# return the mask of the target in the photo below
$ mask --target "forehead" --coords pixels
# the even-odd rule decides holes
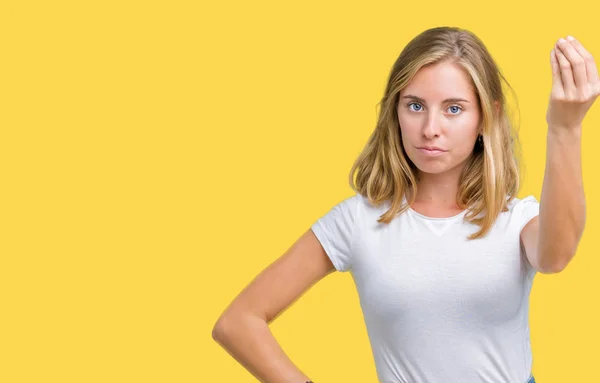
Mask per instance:
[[[460,65],[452,62],[445,61],[421,67],[406,87],[401,92],[401,96],[409,94],[417,96],[429,101],[438,102],[448,98],[463,98],[470,101],[476,99],[476,95],[473,87],[471,78]]]

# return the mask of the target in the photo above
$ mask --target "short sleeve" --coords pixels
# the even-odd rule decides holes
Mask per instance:
[[[311,227],[312,231],[320,242],[336,269],[342,272],[350,270],[352,266],[352,243],[355,232],[357,220],[358,204],[361,196],[357,194],[343,200],[334,206],[324,215],[317,220]]]
[[[516,220],[518,227],[518,231],[520,234],[522,230],[531,219],[539,215],[539,203],[533,195],[529,195],[515,203],[515,208]]]
[[[539,215],[539,204],[535,197],[530,195],[517,201],[513,207],[514,223],[518,230],[517,232],[519,236],[523,229],[531,219]],[[532,266],[525,255],[523,246],[521,244],[521,251],[522,259],[526,266],[528,271],[528,275],[532,276],[536,273],[536,269]]]

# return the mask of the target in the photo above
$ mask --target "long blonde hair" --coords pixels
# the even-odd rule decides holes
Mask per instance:
[[[406,86],[421,67],[445,60],[450,60],[460,65],[470,75],[479,103],[482,117],[481,128],[484,144],[475,146],[471,157],[461,174],[456,200],[459,207],[468,210],[465,219],[481,228],[467,239],[484,237],[493,225],[500,212],[507,211],[507,205],[516,196],[519,189],[519,163],[516,152],[519,148],[518,136],[512,129],[514,125],[508,115],[502,81],[511,88],[488,51],[479,38],[469,31],[453,27],[436,27],[423,32],[409,42],[393,65],[382,100],[378,103],[380,110],[376,127],[350,170],[350,185],[354,191],[368,198],[371,203],[378,205],[387,200],[391,201],[390,208],[377,222],[389,223],[395,216],[406,211],[415,200],[417,188],[417,169],[407,156],[402,145],[397,109],[400,92]],[[408,193],[407,204],[402,206],[403,199]],[[408,188],[414,192],[407,193]]]

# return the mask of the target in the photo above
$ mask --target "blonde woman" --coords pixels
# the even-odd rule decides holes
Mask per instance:
[[[381,383],[534,383],[528,321],[529,297],[535,273],[559,273],[573,258],[584,229],[586,210],[580,159],[582,120],[600,92],[600,83],[594,59],[575,38],[560,39],[551,51],[552,87],[546,119],[548,124],[546,170],[539,204],[532,194],[522,199],[515,197],[519,189],[518,141],[509,117],[502,85],[505,80],[484,44],[471,32],[459,28],[441,27],[424,31],[409,42],[393,65],[381,104],[376,128],[350,171],[350,185],[356,193],[341,201],[312,225],[285,254],[267,268],[233,301],[216,323],[212,337],[263,383],[305,383],[310,378],[290,361],[268,329],[268,324],[315,283],[334,271],[350,271],[358,292],[379,379]]]

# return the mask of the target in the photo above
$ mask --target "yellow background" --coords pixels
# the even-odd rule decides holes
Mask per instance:
[[[252,376],[211,339],[211,328],[224,308],[260,271],[282,254],[314,221],[352,192],[347,184],[348,170],[375,126],[377,108],[391,66],[408,40],[429,27],[451,25],[472,30],[483,40],[516,91],[519,102],[525,178],[519,196],[530,194],[540,197],[545,161],[545,116],[551,81],[549,54],[556,39],[572,33],[600,61],[597,1],[530,3],[521,0],[500,3],[427,1],[184,2],[173,1],[3,1],[0,9],[1,228],[0,255],[0,382],[256,382]],[[576,257],[562,274],[536,276],[531,297],[531,334],[536,381],[543,383],[596,381],[600,315],[598,311],[599,273],[600,184],[594,162],[600,161],[600,101],[595,104],[584,122],[583,163],[588,209],[587,226]],[[271,325],[272,331],[292,360],[316,382],[376,382],[376,372],[351,275],[336,273],[318,283]]]

